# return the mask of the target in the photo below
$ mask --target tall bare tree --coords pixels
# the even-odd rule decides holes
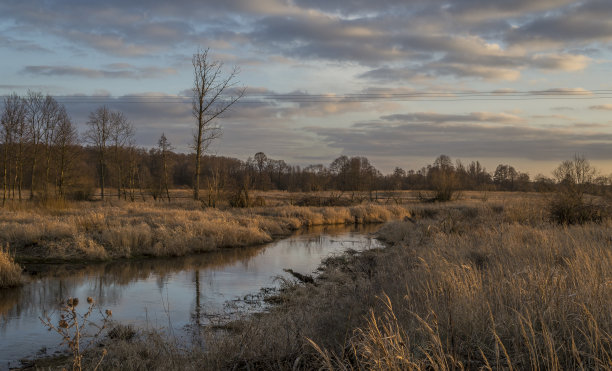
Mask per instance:
[[[36,181],[36,171],[38,156],[38,152],[41,141],[45,131],[45,114],[44,110],[45,100],[41,92],[28,91],[27,95],[25,99],[26,105],[26,120],[28,127],[28,131],[29,141],[31,145],[31,149],[30,154],[32,159],[31,165],[30,199],[34,197],[34,192]]]
[[[110,140],[113,150],[113,159],[117,172],[117,198],[121,198],[122,185],[125,183],[124,178],[124,165],[125,161],[122,157],[122,153],[126,146],[130,144],[134,136],[134,132],[133,125],[127,119],[122,112],[111,112],[110,136]]]
[[[161,162],[161,169],[162,173],[160,179],[160,193],[165,191],[168,201],[170,201],[168,172],[170,164],[169,163],[169,154],[173,149],[171,144],[166,137],[163,132],[158,142],[158,151],[160,156]]]
[[[195,151],[194,198],[199,199],[200,178],[202,157],[213,140],[219,138],[222,130],[213,121],[225,112],[244,95],[244,89],[233,89],[237,84],[238,67],[234,67],[227,75],[223,76],[223,62],[212,60],[208,57],[209,49],[199,49],[193,56],[192,61],[194,72],[193,101],[192,112],[196,122],[193,147]]]
[[[17,195],[20,202],[22,200],[23,178],[25,159],[25,152],[28,139],[29,126],[27,122],[27,110],[26,106],[27,102],[24,98],[21,98],[21,103],[22,119],[15,122],[13,137],[13,140],[15,144],[14,157],[14,168],[15,170],[11,188],[12,198],[15,198],[15,188],[17,188]],[[18,105],[18,102],[14,103]]]
[[[107,106],[103,106],[90,113],[88,122],[87,123],[88,127],[84,134],[84,141],[94,147],[98,155],[99,177],[99,181],[101,189],[101,199],[104,200],[105,178],[105,171],[109,141],[111,136],[112,116],[112,111]]]
[[[78,133],[69,116],[64,110],[53,136],[52,142],[55,149],[55,160],[57,172],[57,178],[56,182],[57,186],[57,193],[59,197],[63,197],[65,192],[66,175],[70,171],[75,159],[75,150],[78,143]]]
[[[0,121],[0,137],[3,147],[3,194],[2,199],[4,204],[10,190],[12,160],[18,161],[16,152],[14,147],[16,142],[22,140],[20,136],[20,131],[25,127],[25,106],[22,98],[16,94],[12,94],[4,99],[4,109]],[[22,155],[19,151],[18,156]]]
[[[50,182],[51,157],[51,152],[53,144],[53,140],[55,131],[60,122],[67,114],[64,106],[60,104],[51,96],[47,95],[45,98],[43,105],[43,130],[41,138],[41,142],[44,144],[45,172],[45,180],[43,187],[45,195],[48,195],[48,186]]]
[[[591,188],[597,176],[597,169],[590,165],[589,161],[583,156],[575,154],[572,160],[563,161],[552,173],[562,187],[564,192],[580,198]]]

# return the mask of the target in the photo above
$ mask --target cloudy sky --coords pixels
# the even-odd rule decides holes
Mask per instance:
[[[533,176],[540,172],[547,174],[561,161],[580,153],[608,175],[612,170],[612,1],[534,0],[379,0],[236,0],[214,1],[168,0],[98,1],[62,0],[2,0],[0,8],[0,95],[26,93],[28,88],[50,94],[65,103],[74,120],[82,128],[90,111],[103,104],[123,111],[136,127],[138,144],[151,147],[164,131],[177,150],[188,151],[195,119],[191,116],[190,91],[193,79],[192,54],[200,47],[209,48],[212,58],[240,68],[239,85],[246,87],[246,96],[217,123],[223,127],[223,137],[210,148],[214,153],[245,159],[259,151],[297,165],[328,163],[341,154],[367,156],[381,171],[388,172],[396,166],[416,170],[442,153],[464,161],[479,160],[492,171],[498,163],[508,163]]]

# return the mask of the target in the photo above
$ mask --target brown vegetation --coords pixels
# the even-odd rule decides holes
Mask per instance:
[[[565,227],[551,222],[545,208],[547,200],[534,198],[516,202],[483,202],[477,199],[447,204],[415,205],[411,217],[387,224],[379,233],[390,245],[386,249],[347,254],[326,260],[314,285],[286,282],[270,311],[232,323],[227,332],[210,331],[206,340],[207,349],[185,349],[156,335],[145,334],[111,345],[102,367],[108,370],[121,364],[124,369],[152,368],[211,369],[414,369],[612,369],[612,249],[612,220]]]
[[[333,208],[285,206],[231,210],[202,209],[197,202],[170,203],[172,204],[120,202],[94,203],[72,203],[62,202],[42,202],[37,205],[14,203],[12,209],[0,214],[0,242],[9,244],[16,253],[17,258],[26,261],[102,260],[143,256],[176,256],[228,247],[242,247],[265,243],[303,227],[321,225],[383,222],[404,217],[407,213],[406,209],[398,206],[366,205]]]
[[[15,263],[13,258],[7,250],[3,248],[0,248],[0,289],[5,288],[18,286],[22,284],[21,269],[19,265]]]

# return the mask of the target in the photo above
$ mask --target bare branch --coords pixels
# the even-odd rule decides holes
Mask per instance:
[[[236,80],[239,70],[236,66],[228,75],[223,78],[223,63],[219,61],[211,61],[208,56],[209,49],[198,49],[192,60],[194,71],[194,79],[192,113],[196,121],[196,129],[194,133],[195,166],[194,183],[194,198],[199,200],[199,186],[201,163],[201,158],[213,141],[221,137],[221,128],[214,125],[214,121],[224,113],[244,95],[245,90],[241,88],[235,96],[223,97],[229,90],[239,84]]]

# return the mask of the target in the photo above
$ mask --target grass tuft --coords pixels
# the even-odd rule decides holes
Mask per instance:
[[[21,274],[22,268],[16,263],[15,263],[13,258],[9,252],[7,248],[0,248],[0,288],[6,288],[19,286],[24,283]]]

